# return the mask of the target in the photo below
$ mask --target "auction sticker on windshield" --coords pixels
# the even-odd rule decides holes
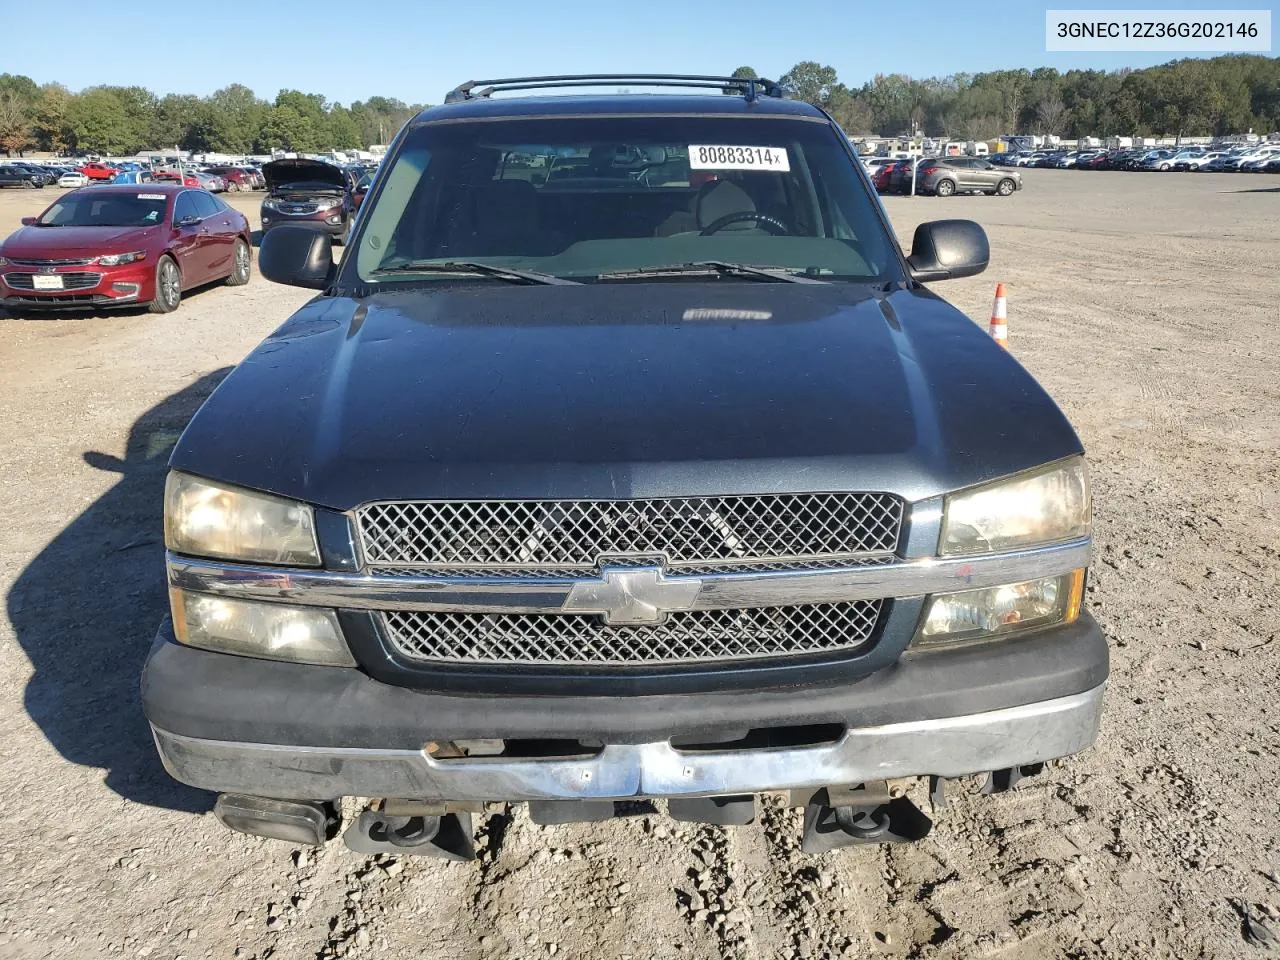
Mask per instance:
[[[138,194],[136,198],[143,200],[165,200],[166,196],[163,194]]]
[[[781,172],[790,172],[788,151],[784,148],[760,146],[732,145],[692,145],[688,146],[690,168],[696,170],[767,170]]]

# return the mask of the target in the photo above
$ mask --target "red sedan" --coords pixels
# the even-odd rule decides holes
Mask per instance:
[[[22,315],[48,310],[146,305],[154,313],[169,313],[178,307],[184,291],[221,279],[234,286],[249,282],[252,242],[247,218],[207,191],[174,185],[91,186],[62,195],[38,217],[22,218],[23,227],[0,243],[0,304],[9,314]]]

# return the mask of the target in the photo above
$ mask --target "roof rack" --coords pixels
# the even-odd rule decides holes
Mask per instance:
[[[625,83],[629,85],[657,87],[739,88],[748,102],[755,101],[760,95],[781,98],[786,94],[780,84],[763,78],[745,78],[693,75],[639,74],[588,74],[584,75],[542,76],[471,81],[461,84],[446,95],[445,104],[489,97],[493,92],[550,88],[589,87]]]

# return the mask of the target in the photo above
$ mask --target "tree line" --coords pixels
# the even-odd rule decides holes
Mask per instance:
[[[858,88],[841,83],[835,68],[809,60],[797,64],[779,79],[798,98],[825,108],[849,134],[922,135],[988,140],[1006,134],[1205,136],[1280,130],[1280,58],[1252,55],[1231,55],[1208,59],[1184,59],[1145,69],[1059,71],[1048,67],[916,79],[900,74],[878,75]],[[423,106],[377,96],[345,106],[315,94],[283,89],[269,102],[241,84],[232,84],[206,97],[171,93],[159,96],[141,87],[96,86],[74,93],[58,83],[39,85],[24,75],[0,74],[0,148],[11,154],[31,149],[61,153],[131,154],[143,149],[174,147],[197,152],[266,153],[276,148],[307,153],[384,143]],[[733,76],[758,76],[753,68],[743,66]]]
[[[1210,59],[1184,59],[1145,69],[1097,70],[1015,69],[916,80],[901,74],[878,75],[857,89],[840,82],[835,68],[807,60],[796,65],[778,80],[798,98],[825,108],[848,134],[944,136],[984,141],[1007,134],[1056,134],[1074,139],[1083,136],[1217,136],[1252,131],[1263,134],[1280,130],[1280,58],[1254,55],[1228,55]],[[734,77],[757,76],[749,65],[735,70]]]
[[[39,85],[26,76],[0,74],[0,148],[12,154],[31,149],[60,153],[132,154],[141,150],[171,148],[200,152],[214,151],[235,154],[267,153],[275,148],[300,152],[322,152],[331,149],[363,148],[390,140],[404,122],[423,108],[395,99],[377,96],[346,106],[328,101],[321,95],[281,89],[273,101],[263,100],[245,86],[234,83],[206,97],[178,94],[159,96],[141,87],[96,86],[74,93],[58,83]]]

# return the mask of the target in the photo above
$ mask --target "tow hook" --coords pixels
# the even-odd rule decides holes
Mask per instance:
[[[847,846],[916,841],[928,835],[933,822],[899,791],[891,791],[887,781],[874,781],[849,787],[828,787],[814,795],[805,808],[801,850],[806,853],[821,853]]]
[[[473,860],[475,856],[471,818],[469,812],[432,814],[392,814],[380,809],[362,812],[342,836],[346,846],[357,853],[427,856],[456,861]]]

